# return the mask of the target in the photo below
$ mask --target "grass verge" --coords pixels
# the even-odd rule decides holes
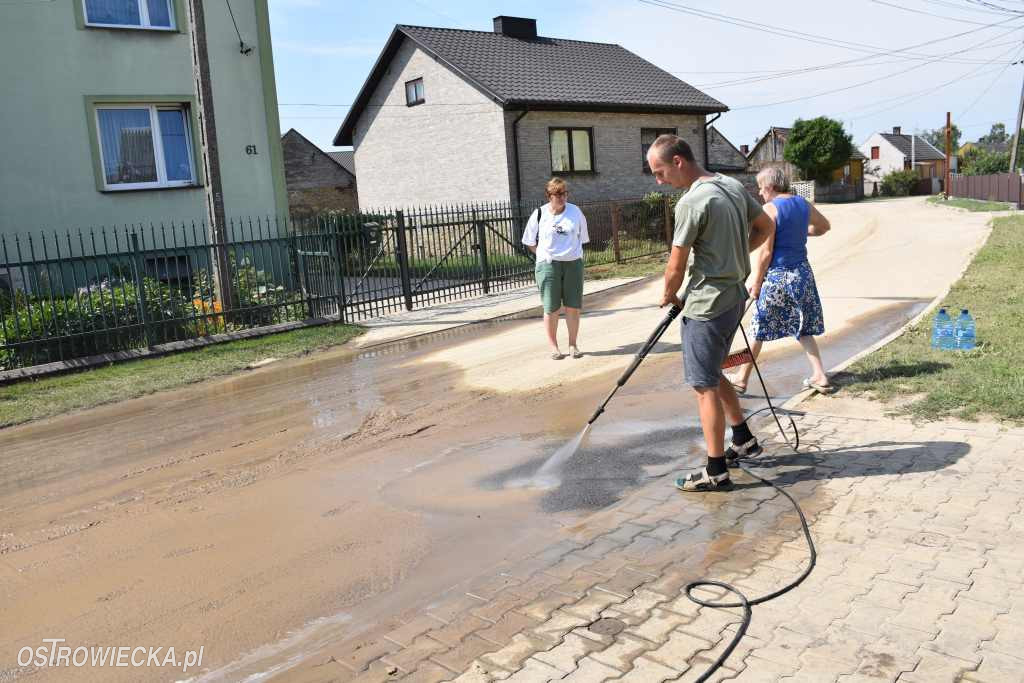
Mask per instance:
[[[639,257],[621,262],[587,266],[585,275],[586,279],[597,280],[631,277],[638,277],[650,275],[662,275],[668,256],[667,252],[659,255]]]
[[[974,212],[1005,211],[1014,209],[1013,205],[1005,202],[985,201],[963,198],[952,198],[945,200],[940,196],[932,196],[927,199],[927,202],[934,205],[959,208]]]
[[[262,359],[295,357],[344,343],[364,332],[363,327],[334,324],[301,329],[255,338],[217,344],[200,349],[161,357],[114,364],[93,370],[23,382],[0,387],[0,428],[176,388],[241,370]]]
[[[900,401],[892,412],[929,420],[949,416],[969,420],[987,417],[1024,424],[1024,374],[1021,370],[1024,353],[1024,281],[1020,276],[1020,264],[1024,262],[1024,215],[996,218],[990,237],[960,280],[953,287],[942,303],[955,317],[961,308],[968,308],[976,321],[978,348],[972,351],[939,351],[930,349],[931,315],[895,340],[836,376],[837,383],[851,391],[885,401]]]

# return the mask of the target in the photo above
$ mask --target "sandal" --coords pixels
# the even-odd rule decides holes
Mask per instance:
[[[745,394],[747,387],[747,383],[743,382],[736,381],[727,375],[724,375],[725,378],[733,388],[738,394]]]
[[[805,378],[803,381],[803,386],[808,389],[812,389],[818,393],[825,395],[833,393],[835,391],[835,387],[829,383],[823,384],[812,382],[811,378]]]
[[[571,346],[569,350],[570,354],[573,359],[578,359],[582,357],[583,353],[575,346]]]
[[[551,355],[551,359],[554,360],[560,360],[565,357],[564,356],[560,351],[554,351]]]

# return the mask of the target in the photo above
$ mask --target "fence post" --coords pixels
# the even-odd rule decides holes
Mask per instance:
[[[132,231],[131,236],[132,256],[134,277],[136,292],[136,301],[138,308],[139,319],[142,325],[143,339],[144,343],[147,348],[151,346],[148,316],[145,303],[144,272],[144,264],[139,246],[138,234]]]
[[[487,250],[486,231],[486,227],[483,221],[478,220],[476,207],[472,212],[474,225],[477,233],[477,249],[478,247],[482,273],[482,282],[484,295],[489,293],[489,284],[490,274]]]
[[[671,199],[669,196],[665,196],[664,201],[664,212],[665,228],[666,244],[668,249],[671,250],[673,233],[673,220],[671,208]]]
[[[347,262],[343,240],[345,217],[335,217],[332,221],[333,230],[330,238],[332,253],[335,265],[338,320],[341,324],[346,322],[345,310],[346,306],[345,285],[345,274]]]
[[[410,275],[410,269],[405,222],[403,211],[396,211],[396,231],[397,243],[396,256],[400,272],[401,283],[406,310],[413,311],[413,299]]]
[[[621,225],[621,210],[619,204],[615,202],[610,202],[612,240],[615,263],[621,263],[621,255],[619,239],[619,233]]]

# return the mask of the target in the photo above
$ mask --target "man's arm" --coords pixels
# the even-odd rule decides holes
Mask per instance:
[[[678,296],[678,292],[682,285],[691,247],[673,245],[664,275],[664,290],[659,307],[671,304],[681,308],[682,304]]]
[[[752,252],[770,239],[774,240],[775,226],[774,221],[763,210],[751,221],[751,231],[749,241],[749,251]]]

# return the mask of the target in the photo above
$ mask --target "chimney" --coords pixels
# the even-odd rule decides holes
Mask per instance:
[[[745,144],[744,144],[740,146],[740,152],[745,156],[749,156],[749,145]]]
[[[514,17],[501,15],[493,18],[493,24],[494,32],[500,34],[514,38],[526,40],[537,39],[537,28],[535,19]]]
[[[896,135],[901,135],[901,127],[899,126],[894,126],[893,129],[893,134]]]

